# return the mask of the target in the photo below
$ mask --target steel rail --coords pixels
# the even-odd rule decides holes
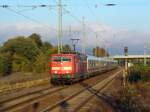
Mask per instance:
[[[39,112],[47,112],[51,111],[56,108],[60,106],[63,102],[66,102],[74,98],[84,92],[88,89],[90,88],[93,87],[93,88],[103,82],[101,81],[99,82],[98,82],[95,84],[94,84],[90,87],[89,86],[85,88],[84,88],[77,92],[70,95],[71,96],[66,97],[60,101],[50,106],[49,106],[41,111]],[[107,78],[103,80],[104,81],[107,79],[108,80]],[[119,70],[119,72],[120,72],[120,71]],[[118,72],[117,71],[117,73],[118,73]],[[109,78],[109,77],[108,76],[108,78]]]
[[[88,97],[78,104],[75,108],[68,112],[79,112],[77,111],[81,109],[80,108],[84,106],[87,102],[95,96],[95,94],[97,94],[107,87],[115,78],[121,71],[119,71],[116,73],[111,77],[111,76],[103,80],[105,82],[102,82],[102,86],[96,90],[97,89],[93,89],[96,91],[92,91],[94,92]],[[100,83],[100,85],[101,85],[101,84]]]
[[[43,90],[36,92],[35,92],[32,94],[27,94],[22,97],[21,96],[17,98],[19,99],[10,100],[6,100],[8,101],[1,104],[0,105],[0,112],[2,111],[3,112],[8,111],[6,112],[11,112],[15,111],[19,109],[21,109],[29,105],[33,104],[37,102],[47,95],[50,95],[59,91],[66,88],[66,86],[62,87],[50,88],[49,90],[47,89],[43,91]]]
[[[0,99],[0,105],[4,103],[6,103],[10,101],[18,99],[22,97],[23,97],[37,93],[43,91],[48,90],[53,88],[55,87],[50,87],[52,86],[44,88],[43,88],[33,91],[29,91],[28,93],[24,93],[19,95],[17,95],[13,97],[8,98]]]

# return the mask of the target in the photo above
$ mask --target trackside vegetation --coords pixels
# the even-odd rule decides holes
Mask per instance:
[[[150,65],[145,65],[147,66],[143,65],[135,65],[135,66],[129,69],[129,74],[128,79],[130,83],[135,83],[139,81],[148,82],[150,82]]]
[[[3,76],[9,75],[16,72],[30,72],[41,73],[48,72],[49,68],[48,66],[49,62],[50,55],[54,53],[57,53],[57,46],[52,45],[50,42],[45,42],[41,40],[41,36],[35,33],[27,37],[23,36],[18,36],[10,39],[3,43],[0,47],[0,75]],[[67,51],[71,50],[70,46],[68,45],[66,45],[62,47]]]
[[[150,95],[150,65],[134,65],[133,67],[129,69],[129,74],[127,78],[127,82],[126,87],[121,89],[118,93],[119,93],[117,97],[116,96],[117,108],[118,108],[123,112],[150,112],[150,101],[149,103]]]

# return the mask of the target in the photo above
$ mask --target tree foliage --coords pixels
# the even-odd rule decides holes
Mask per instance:
[[[0,73],[3,73],[3,75],[7,75],[11,73],[12,71],[12,62],[10,58],[9,59],[7,55],[3,55],[3,57],[1,54],[0,59]]]
[[[50,55],[54,53],[57,53],[57,46],[53,46],[52,44],[48,42],[44,42],[41,40],[41,36],[35,33],[27,37],[23,36],[18,36],[14,38],[8,40],[1,46],[0,47],[0,74],[6,75],[11,73],[14,72],[47,72],[49,69],[49,65],[48,67]],[[69,45],[64,45],[63,48],[64,51],[71,51],[71,49]]]
[[[37,54],[36,60],[34,64],[34,72],[36,72],[40,73],[48,71],[49,66],[48,68],[49,60],[49,56],[45,54],[42,52],[38,55]]]
[[[35,33],[34,33],[27,38],[30,38],[34,43],[35,41],[35,45],[36,44],[38,48],[42,47],[43,43],[42,44],[41,36]]]
[[[0,73],[4,72],[3,71],[3,59],[1,55],[0,57]]]
[[[67,44],[63,46],[63,51],[68,52],[70,52],[71,51],[71,47]]]
[[[7,53],[11,55],[13,59],[13,55],[17,54],[18,55],[23,56],[30,60],[34,60],[35,56],[39,53],[39,50],[36,45],[35,42],[34,42],[29,38],[21,37],[22,36],[18,37],[15,38],[11,39],[10,39],[6,42],[4,44],[2,48],[2,52],[5,53]]]

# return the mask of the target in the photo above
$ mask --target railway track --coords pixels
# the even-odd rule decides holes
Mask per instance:
[[[76,92],[67,97],[66,97],[60,101],[50,106],[49,106],[45,109],[39,112],[47,112],[52,111],[57,112],[62,111],[77,112],[78,112],[83,105],[84,105],[97,94],[103,90],[110,82],[114,80],[114,78],[122,71],[118,71],[118,72],[108,77],[101,81],[97,82],[98,83],[91,85],[93,86],[90,86],[85,83],[80,83],[84,88],[79,91]]]
[[[11,84],[3,83],[5,84],[0,84],[0,95],[5,94],[19,90],[27,88],[29,88],[37,86],[44,84],[49,83],[50,78],[49,80],[49,78],[44,78],[42,79],[33,80],[29,81],[21,82],[16,82],[15,84]]]
[[[42,89],[38,91],[34,91],[34,92],[26,94],[19,96],[18,96],[8,99],[0,101],[0,112],[2,111],[3,112],[12,112],[18,110],[27,106],[35,103],[39,101],[40,99],[41,101],[41,98],[47,95],[49,95],[59,91],[66,88],[66,86],[62,86],[64,87],[53,87]]]
[[[37,91],[31,92],[27,94],[22,95],[7,99],[3,100],[0,100],[0,112],[20,112],[29,108],[31,109],[26,111],[28,112],[32,112],[34,107],[38,106],[40,103],[39,109],[35,112],[46,111],[42,109],[45,108],[49,105],[54,106],[56,103],[59,104],[61,103],[63,106],[63,101],[66,101],[71,99],[77,96],[88,89],[99,83],[104,79],[102,78],[104,78],[108,77],[110,73],[116,72],[116,70],[112,71],[105,73],[100,76],[93,77],[84,81],[81,83],[77,83],[73,85],[69,86],[60,86],[45,88]],[[68,93],[73,93],[72,96],[72,98],[69,98],[70,97]],[[44,100],[48,99],[49,97],[48,104],[45,104],[46,101]],[[91,86],[87,86],[83,84],[88,84]],[[62,93],[65,94],[63,97]],[[45,105],[46,106],[41,106],[41,105]],[[62,98],[61,96],[62,94]],[[53,108],[54,110],[54,107]]]
[[[41,88],[34,90],[28,91],[21,94],[14,93],[13,96],[9,97],[7,97],[5,96],[4,98],[0,99],[0,104],[2,104],[8,102],[12,100],[15,100],[25,96],[33,94],[39,92],[43,90],[47,90],[53,88],[52,86],[48,86],[48,87]]]
[[[88,89],[88,92],[91,94],[85,93],[81,94],[83,95],[77,96],[80,98],[75,97],[77,98],[71,100],[70,102],[69,100],[70,104],[69,102],[70,106],[68,108],[69,112],[77,112],[81,110],[85,112],[86,112],[86,109],[88,109],[83,107],[95,96],[101,96],[101,92],[102,94],[103,90],[107,88],[115,78],[121,71],[118,72],[111,76],[105,79],[101,82],[95,86]],[[80,103],[74,105],[75,101],[73,100],[77,100],[79,103],[79,99],[80,101]],[[103,110],[107,110],[103,107],[105,105],[101,106],[101,107]],[[80,99],[83,98],[82,102]],[[103,111],[105,112],[107,111]]]

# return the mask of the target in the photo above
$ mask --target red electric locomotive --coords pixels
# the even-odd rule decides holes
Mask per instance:
[[[70,53],[72,54],[65,53],[61,53],[59,54],[53,54],[51,57],[51,65],[50,63],[51,69],[50,73],[51,75],[51,82],[54,83],[60,82],[69,83],[79,80],[83,78],[84,78],[84,77],[87,72],[87,56],[82,54],[76,53]]]

